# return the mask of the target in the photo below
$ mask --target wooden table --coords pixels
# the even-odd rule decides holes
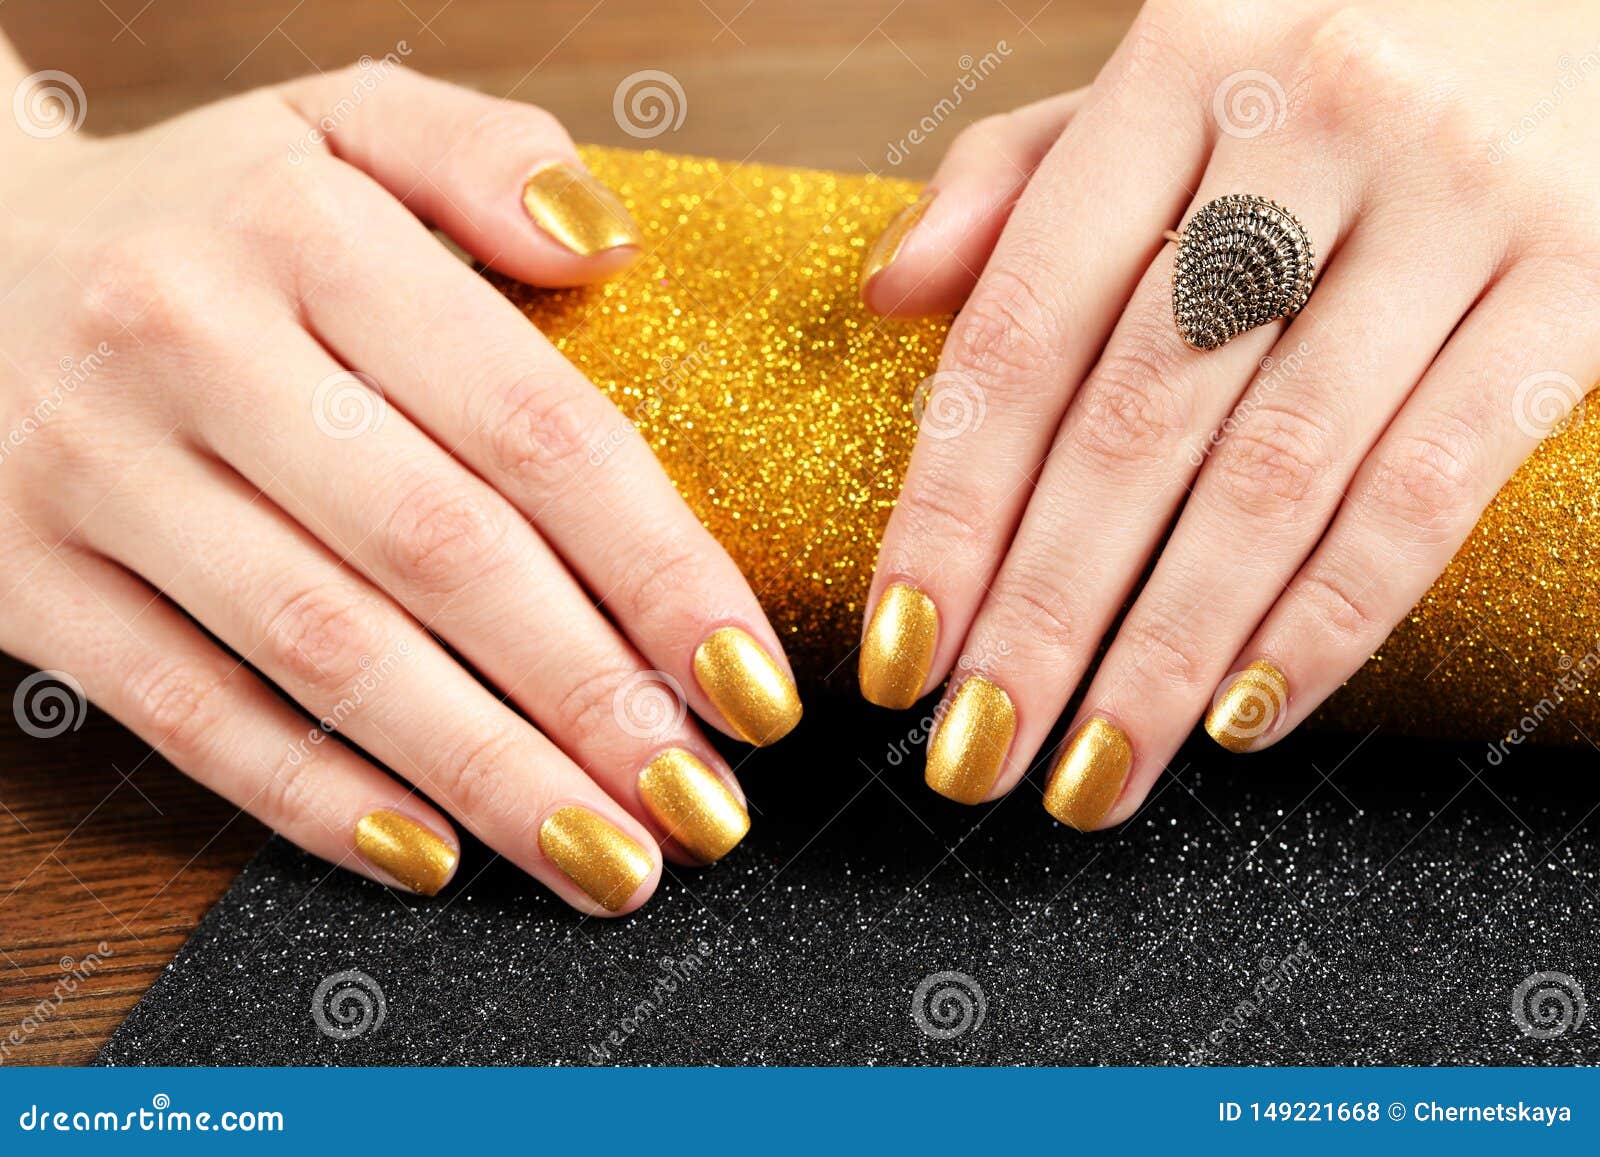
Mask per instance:
[[[0,8],[0,24],[32,69],[63,69],[81,81],[88,98],[87,130],[105,134],[140,126],[228,94],[405,47],[412,66],[492,93],[541,104],[561,116],[577,140],[637,146],[612,117],[612,96],[622,78],[645,68],[668,71],[684,89],[687,107],[681,129],[648,142],[655,147],[740,159],[927,177],[962,124],[1091,80],[1138,8],[1134,0],[373,0],[159,0],[11,0]],[[0,725],[0,1063],[78,1063],[89,1059],[155,977],[266,833],[260,825],[192,784],[105,715],[92,711],[80,729],[48,740],[23,735],[7,710]],[[889,148],[949,96],[964,72],[990,52],[1001,60],[922,145],[894,165]],[[0,657],[0,694],[7,705],[30,669]]]

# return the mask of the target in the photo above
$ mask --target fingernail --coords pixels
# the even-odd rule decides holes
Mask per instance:
[[[1056,820],[1081,831],[1091,831],[1098,827],[1120,795],[1132,766],[1132,749],[1126,733],[1102,718],[1090,718],[1083,723],[1070,738],[1054,768],[1044,794],[1044,807]]]
[[[541,851],[575,884],[607,911],[619,911],[653,870],[653,861],[645,849],[615,826],[595,813],[579,806],[565,806],[546,817],[538,832]]]
[[[649,812],[678,843],[703,862],[713,863],[733,849],[749,831],[750,821],[745,808],[715,773],[688,751],[674,748],[658,754],[639,775],[639,791]]]
[[[935,604],[926,594],[908,584],[896,583],[885,591],[873,613],[866,632],[859,661],[858,676],[862,693],[868,701],[887,708],[904,709],[914,704],[927,677],[934,653],[939,620]]]
[[[924,191],[914,203],[902,209],[890,222],[871,247],[861,271],[860,285],[864,291],[870,280],[885,269],[895,260],[909,235],[922,218],[935,196],[934,191]]]
[[[356,851],[366,862],[407,889],[425,896],[435,896],[450,879],[458,861],[457,850],[421,824],[392,811],[380,810],[364,816],[356,826],[354,838]]]
[[[940,795],[969,805],[981,802],[993,787],[1015,733],[1015,707],[1006,692],[983,676],[973,676],[963,682],[936,729],[927,755],[925,783]]]
[[[1205,729],[1216,742],[1231,752],[1242,753],[1250,750],[1255,740],[1269,732],[1288,707],[1288,680],[1275,665],[1263,659],[1254,662],[1233,677],[1218,696],[1205,720]]]
[[[695,651],[693,666],[697,681],[723,717],[745,741],[761,747],[784,737],[799,721],[803,710],[793,681],[749,634],[737,627],[723,627],[713,632]]]
[[[558,162],[541,168],[528,177],[522,191],[523,204],[531,219],[543,230],[568,249],[582,256],[589,256],[619,247],[642,245],[642,232],[617,195],[579,165],[569,162]]]

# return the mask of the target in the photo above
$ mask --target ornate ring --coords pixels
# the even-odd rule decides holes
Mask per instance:
[[[1297,314],[1308,300],[1315,272],[1315,252],[1307,232],[1295,216],[1276,202],[1255,195],[1231,194],[1211,201],[1197,211],[1183,232],[1168,231],[1163,236],[1180,244],[1173,273],[1173,310],[1177,328],[1184,341],[1196,349],[1214,349],[1252,328]]]

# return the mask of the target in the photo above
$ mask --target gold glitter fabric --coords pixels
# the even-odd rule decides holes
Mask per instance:
[[[860,303],[857,278],[873,243],[897,212],[916,201],[919,188],[909,182],[643,152],[586,147],[582,155],[599,179],[618,193],[645,233],[644,259],[617,280],[584,289],[544,291],[496,278],[496,284],[635,422],[694,511],[738,561],[768,611],[801,678],[853,690],[864,603],[879,542],[916,434],[912,395],[935,367],[949,320],[893,321],[875,317]],[[1547,441],[1498,496],[1459,555],[1380,651],[1318,715],[1319,722],[1354,728],[1496,740],[1515,732],[1529,742],[1583,742],[1576,728],[1600,740],[1600,548],[1592,529],[1600,525],[1600,421],[1587,414]]]

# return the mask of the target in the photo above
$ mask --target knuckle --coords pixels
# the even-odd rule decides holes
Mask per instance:
[[[652,552],[639,552],[632,561],[617,588],[623,601],[627,618],[632,621],[658,616],[664,608],[679,603],[686,593],[708,592],[714,584],[703,552],[687,542],[673,541]]]
[[[1317,127],[1333,135],[1382,133],[1390,136],[1402,118],[1417,131],[1424,130],[1435,113],[1444,113],[1449,107],[1430,58],[1381,6],[1352,5],[1336,8],[1310,34],[1306,57],[1310,88],[1309,110]]]
[[[1119,335],[1114,348],[1107,350],[1084,388],[1084,396],[1071,426],[1074,448],[1102,467],[1118,470],[1131,466],[1168,461],[1191,422],[1190,394],[1181,381],[1170,333],[1133,333]],[[1142,331],[1148,323],[1141,321],[1132,328]]]
[[[1126,663],[1147,682],[1170,690],[1193,691],[1209,687],[1214,680],[1205,658],[1206,650],[1189,629],[1178,626],[1176,620],[1169,617],[1160,619],[1141,618],[1124,626],[1117,642],[1118,648],[1126,648]]]
[[[582,467],[603,439],[593,400],[572,388],[570,383],[554,375],[538,376],[524,375],[503,389],[491,408],[484,432],[495,469],[519,484],[536,491],[548,490]]]
[[[136,673],[131,680],[128,693],[136,717],[142,719],[152,738],[152,746],[166,755],[172,763],[181,765],[192,761],[204,750],[213,727],[218,721],[218,702],[224,683],[216,674],[182,660],[161,660]]]
[[[1327,429],[1316,420],[1294,410],[1260,410],[1227,437],[1208,470],[1223,500],[1234,510],[1254,519],[1279,519],[1328,483],[1331,459]]]
[[[979,512],[993,505],[980,503],[965,484],[942,471],[924,472],[915,487],[903,492],[896,504],[895,515],[905,520],[911,542],[942,543],[945,549],[986,541],[990,532],[983,527]]]
[[[427,777],[457,813],[466,816],[517,816],[523,807],[514,788],[520,745],[516,736],[501,728],[465,736],[444,752],[432,766]]]
[[[283,601],[268,620],[263,634],[264,648],[271,666],[292,682],[310,690],[318,698],[333,700],[343,694],[374,649],[368,644],[375,636],[372,609],[359,597],[332,583],[301,589]]]
[[[1377,461],[1367,499],[1382,516],[1405,527],[1417,536],[1431,541],[1446,539],[1458,524],[1473,512],[1478,481],[1475,465],[1477,435],[1461,423],[1453,427],[1441,423],[1434,428],[1412,432],[1400,437],[1392,448]]]
[[[594,753],[603,750],[625,736],[618,723],[613,702],[617,689],[638,673],[636,668],[602,660],[585,665],[584,673],[563,692],[554,707],[552,718],[564,745],[577,751]]]
[[[448,477],[428,476],[406,487],[386,520],[383,540],[386,557],[402,585],[431,596],[450,596],[497,567],[509,538],[510,520],[500,504],[475,492],[475,488]]]
[[[1326,564],[1307,569],[1296,582],[1295,598],[1306,606],[1313,619],[1325,625],[1330,632],[1341,638],[1356,640],[1372,640],[1380,635],[1380,623],[1367,592],[1372,582],[1357,585],[1342,571]]]
[[[194,238],[182,238],[157,229],[130,232],[107,243],[86,263],[89,272],[84,280],[78,309],[91,337],[108,338],[113,346],[120,335],[127,334],[136,345],[163,348],[191,346],[209,341],[215,333],[210,319],[216,315],[215,302],[206,288],[203,274],[184,255],[194,249]]]
[[[1051,657],[1072,656],[1080,638],[1079,626],[1070,615],[1059,582],[1050,576],[1030,567],[1018,569],[997,585],[993,595],[995,608],[1001,615],[1001,625],[997,633],[1003,638],[1014,639]]]
[[[295,818],[321,814],[314,780],[319,775],[326,754],[312,747],[312,754],[292,760],[286,755],[277,761],[270,774],[260,784],[258,797],[251,810],[273,826],[279,826]]]
[[[1026,276],[1008,267],[987,270],[979,287],[960,314],[947,342],[946,366],[952,371],[970,376],[1001,400],[1009,398],[1022,402],[1035,394],[1032,385],[1055,347],[1053,336],[1057,327],[1052,308]]]

